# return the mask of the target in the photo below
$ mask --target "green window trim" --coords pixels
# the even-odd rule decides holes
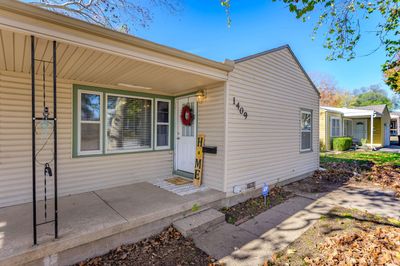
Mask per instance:
[[[134,92],[116,89],[110,89],[106,88],[75,84],[73,86],[73,120],[72,126],[73,124],[72,155],[73,158],[106,156],[119,155],[153,152],[170,151],[174,149],[174,143],[173,130],[171,130],[169,147],[162,149],[156,149],[156,138],[155,134],[156,130],[156,103],[157,100],[167,100],[170,104],[170,125],[171,129],[174,128],[174,107],[174,97],[162,95],[138,92]],[[151,133],[152,141],[152,147],[148,150],[128,151],[110,152],[106,152],[106,123],[104,122],[106,111],[106,95],[109,94],[134,97],[140,97],[152,99],[152,135]],[[102,129],[103,133],[101,139],[102,145],[102,149],[101,153],[93,154],[80,154],[78,149],[79,125],[78,95],[80,90],[88,92],[102,93],[102,112],[103,118]]]

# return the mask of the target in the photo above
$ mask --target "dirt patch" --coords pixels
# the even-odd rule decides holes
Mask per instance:
[[[364,212],[352,209],[336,208],[327,215],[322,217],[318,222],[284,250],[273,255],[269,265],[400,265],[400,221],[393,219],[380,217]]]
[[[228,208],[222,208],[220,211],[226,215],[226,222],[233,224],[238,225],[250,219],[272,207],[277,205],[283,202],[294,195],[290,192],[285,190],[281,187],[276,186],[270,190],[269,194],[265,205],[264,201],[264,197],[262,196],[250,199],[244,202],[240,203]]]
[[[185,239],[174,227],[169,227],[157,235],[134,244],[123,245],[115,249],[104,255],[98,257],[92,258],[77,264],[77,266],[112,265],[195,265],[213,265],[216,260],[209,256],[204,252],[196,247],[191,239]]]
[[[347,161],[345,162],[321,162],[321,167],[322,167],[328,170],[336,170],[349,172],[354,173],[354,172],[359,173],[370,171],[373,166],[376,165],[372,162],[366,161]]]
[[[309,193],[320,193],[327,192],[331,191],[348,182],[353,176],[353,172],[345,170],[340,169],[338,170],[328,170],[320,171],[322,170],[315,171],[312,176],[290,184],[285,188],[293,191],[297,191]]]
[[[350,162],[325,162],[320,164],[325,170],[318,170],[310,177],[291,184],[287,188],[293,187],[300,191],[309,193],[326,192],[330,191],[342,185],[348,184],[357,185],[376,186],[389,189],[395,192],[397,197],[400,197],[400,166],[392,164],[375,165],[371,162],[357,161]]]

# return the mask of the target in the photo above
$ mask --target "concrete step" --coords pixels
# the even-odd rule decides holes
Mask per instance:
[[[208,209],[203,211],[202,211],[186,217],[182,219],[178,220],[173,223],[173,226],[186,237],[189,237],[195,234],[199,234],[205,232],[209,227],[217,225],[221,223],[225,222],[225,215],[222,213],[214,209]]]

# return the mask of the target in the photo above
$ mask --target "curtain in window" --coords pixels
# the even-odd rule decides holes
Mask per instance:
[[[107,120],[106,124],[107,140],[106,146],[108,151],[123,151],[149,149],[151,148],[152,120],[152,101],[148,99],[144,99],[118,96],[108,95],[107,98]]]

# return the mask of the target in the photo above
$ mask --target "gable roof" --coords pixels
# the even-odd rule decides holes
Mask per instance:
[[[383,114],[385,109],[386,107],[387,109],[387,105],[386,104],[383,104],[379,105],[374,105],[358,107],[355,107],[355,109],[368,110],[372,110],[378,113]]]
[[[313,88],[317,93],[320,97],[320,93],[311,79],[301,64],[298,59],[295,55],[293,51],[288,44],[281,46],[271,49],[258,53],[241,58],[234,60],[235,64],[238,63],[239,63],[256,58],[262,56],[282,50],[287,49],[288,49],[295,61],[300,68],[303,73],[307,79],[310,83]]]

